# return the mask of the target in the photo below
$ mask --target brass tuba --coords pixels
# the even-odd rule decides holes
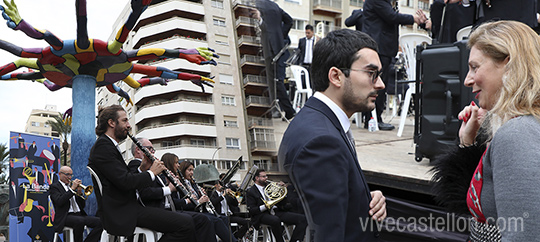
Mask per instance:
[[[287,193],[287,188],[284,186],[279,185],[277,182],[270,181],[266,181],[269,182],[264,189],[264,194],[268,197],[269,201],[267,201],[262,198],[265,205],[268,210],[269,210],[275,205],[281,201],[286,197]]]

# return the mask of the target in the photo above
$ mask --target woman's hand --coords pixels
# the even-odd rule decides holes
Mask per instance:
[[[472,100],[471,104],[463,108],[463,109],[458,115],[458,119],[463,121],[460,128],[459,132],[460,144],[466,147],[474,144],[476,136],[486,113],[488,111],[479,107]]]

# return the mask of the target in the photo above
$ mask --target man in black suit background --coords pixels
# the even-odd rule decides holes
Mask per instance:
[[[380,191],[370,191],[359,163],[351,131],[349,118],[356,112],[370,111],[374,108],[377,91],[383,89],[384,85],[379,76],[381,65],[377,52],[377,43],[363,32],[345,29],[330,32],[314,48],[314,61],[312,67],[315,94],[307,101],[304,107],[290,124],[284,134],[278,153],[278,163],[283,165],[295,187],[316,242],[337,241],[344,242],[377,241],[378,231],[373,221],[382,221],[386,216],[385,198]]]
[[[285,112],[285,117],[288,119],[294,118],[295,112],[290,101],[283,81],[286,77],[285,67],[286,68],[285,62],[290,55],[287,49],[277,60],[276,66],[271,62],[285,46],[291,44],[288,35],[293,23],[292,17],[282,9],[274,2],[269,0],[257,0],[256,5],[258,12],[253,13],[253,17],[259,21],[262,37],[263,54],[265,59],[266,69],[266,74],[269,85],[272,102],[274,98],[278,99],[281,110]],[[276,90],[275,98],[273,93],[274,85]],[[274,79],[278,80],[274,83]]]
[[[262,224],[270,225],[277,242],[283,242],[283,229],[281,225],[281,221],[287,225],[295,225],[295,228],[291,237],[290,241],[294,242],[299,241],[303,241],[307,224],[306,219],[304,215],[290,212],[287,210],[292,206],[287,203],[286,198],[284,199],[273,207],[268,209],[263,201],[268,201],[268,197],[264,193],[264,189],[267,184],[267,180],[268,178],[264,169],[258,169],[253,178],[255,184],[247,190],[246,200],[252,225],[257,228]],[[286,184],[280,184],[283,186]]]
[[[391,62],[398,52],[399,24],[407,25],[411,25],[415,23],[420,24],[424,23],[427,19],[422,10],[418,10],[415,15],[401,14],[394,8],[393,4],[397,4],[395,0],[365,0],[363,11],[363,26],[362,31],[372,37],[378,45],[379,49],[379,57],[382,64],[382,79],[384,84],[388,86],[391,76]],[[386,89],[379,90],[376,102],[376,110],[378,125],[380,130],[391,130],[395,128],[392,124],[384,123],[381,116],[386,103]],[[371,116],[371,112],[364,112],[365,122],[363,127],[367,128],[367,124]]]
[[[362,31],[363,21],[363,10],[361,9],[355,9],[357,10],[353,10],[353,11],[349,17],[345,20],[345,24],[348,28],[349,27],[355,26],[355,29],[358,31]]]
[[[492,20],[515,20],[528,25],[533,29],[538,26],[537,5],[537,0],[465,0],[445,0],[446,3],[455,3],[462,2],[463,7],[471,7],[475,9],[475,14],[474,25],[478,25],[484,22]]]
[[[151,186],[157,175],[166,168],[161,161],[154,161],[148,171],[137,174],[132,173],[124,161],[117,143],[125,140],[131,128],[125,110],[119,105],[112,105],[99,111],[96,133],[99,137],[91,150],[88,164],[97,174],[103,186],[103,193],[96,192],[99,214],[104,228],[109,234],[124,236],[131,236],[137,226],[164,233],[159,241],[195,241],[195,226],[192,218],[188,215],[183,214],[152,207],[145,207],[137,201],[138,199],[137,189]]]
[[[311,66],[313,55],[313,48],[317,41],[319,40],[317,36],[314,35],[314,30],[313,26],[308,24],[305,28],[305,37],[304,37],[299,40],[298,49],[299,51],[297,63],[298,65],[302,65],[304,67],[309,71]]]
[[[55,209],[55,218],[53,222],[53,225],[55,232],[61,233],[65,226],[73,228],[74,242],[83,242],[84,225],[90,228],[93,228],[84,241],[87,242],[94,242],[99,240],[101,233],[103,229],[99,218],[91,216],[88,216],[84,210],[85,204],[85,200],[79,196],[83,193],[82,189],[79,185],[81,184],[81,180],[77,179],[74,180],[70,186],[70,182],[73,175],[73,172],[71,168],[67,166],[62,166],[59,171],[59,180],[54,181],[51,185],[49,190],[49,194]]]
[[[249,228],[249,221],[243,217],[240,216],[240,212],[239,203],[236,197],[235,197],[230,193],[232,192],[231,188],[225,187],[218,182],[215,186],[214,190],[210,196],[210,200],[219,214],[223,216],[228,216],[230,223],[238,223],[238,230],[234,234],[235,237],[240,240],[246,233]],[[219,177],[221,180],[225,175],[225,173],[221,173]]]

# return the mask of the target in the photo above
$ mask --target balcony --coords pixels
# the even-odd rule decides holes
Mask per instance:
[[[178,80],[174,80],[169,82],[167,86],[155,85],[147,86],[137,89],[133,98],[135,104],[145,101],[146,98],[150,98],[164,94],[172,93],[177,92],[182,92],[201,93],[201,88],[194,84],[189,81]],[[213,88],[205,88],[205,95],[212,95],[213,91]]]
[[[245,101],[245,103],[248,115],[257,116],[261,116],[267,112],[271,105],[270,98],[266,97],[259,96],[255,96],[251,95],[253,96],[248,96]]]
[[[254,8],[256,7],[256,1],[254,0],[234,0],[233,2],[233,6],[237,7],[237,5],[241,5]]]
[[[195,159],[210,160],[214,151],[216,150],[217,146],[198,146],[186,144],[184,145],[179,145],[163,147],[156,147],[156,156],[159,157],[166,153],[172,153],[177,155],[181,159]]]
[[[250,117],[252,116],[248,117],[248,128],[271,128],[273,127],[273,123],[272,119],[268,118],[258,117]]]
[[[189,122],[175,122],[171,123],[146,127],[137,132],[137,136],[147,138],[151,140],[160,139],[165,139],[173,137],[182,136],[214,137],[217,137],[217,132],[216,128],[214,124],[201,123]]]
[[[253,18],[242,16],[241,16],[236,19],[236,27],[238,27],[240,25],[244,25],[255,26],[257,20]]]
[[[243,74],[247,74],[258,75],[264,70],[265,66],[264,58],[261,56],[245,54],[245,55],[241,56],[240,63],[241,69]]]
[[[252,141],[251,140],[250,145],[251,152],[275,152],[276,150],[276,142],[274,141]]]
[[[244,85],[244,90],[246,94],[251,95],[257,95],[261,96],[268,88],[268,84],[267,81],[266,76],[262,76],[254,75],[246,74],[248,75],[244,75],[243,81]]]
[[[254,46],[261,47],[261,38],[256,36],[245,35],[241,35],[238,39],[238,44],[241,45],[250,45]]]
[[[159,105],[152,105],[148,107],[144,107],[135,114],[136,125],[143,121],[147,119],[157,118],[182,113],[189,113],[212,116],[215,115],[214,105],[210,103],[200,103],[188,101],[178,101],[174,102],[167,102],[163,104]]]
[[[205,13],[204,11],[204,7],[201,3],[197,3],[190,1],[177,0],[175,1],[166,1],[161,3],[150,5],[141,15],[139,19],[142,21],[149,18],[153,18],[154,16],[163,15],[174,10],[180,10],[183,12],[201,16],[203,18]]]
[[[342,14],[342,1],[340,0],[313,0],[313,13],[315,14],[328,15],[334,16],[340,14]]]
[[[208,45],[206,41],[202,41],[197,39],[191,38],[186,37],[178,35],[174,35],[174,36],[168,38],[147,43],[141,46],[140,45],[140,49],[145,48],[153,48],[176,49],[180,47],[180,48],[187,49],[191,49],[199,47],[208,47]]]
[[[197,35],[205,36],[207,32],[206,24],[202,21],[193,20],[174,16],[176,17],[174,17],[161,21],[149,24],[141,27],[135,34],[132,41],[135,47],[139,46],[146,43],[151,40],[160,39],[160,36],[164,34],[164,33],[177,31],[182,32],[184,36],[199,36]],[[152,38],[153,35],[156,38]]]

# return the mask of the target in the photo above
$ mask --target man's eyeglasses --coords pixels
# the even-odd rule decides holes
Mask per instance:
[[[59,172],[69,177],[70,177],[74,174],[70,173],[69,173]]]
[[[153,153],[155,153],[155,150],[153,146],[142,146],[145,148],[150,152]]]
[[[377,82],[378,76],[379,78],[382,74],[382,71],[377,70],[373,70],[357,69],[341,69],[344,70],[356,71],[360,71],[364,72],[369,73],[369,76],[371,79],[372,84],[375,84]]]

